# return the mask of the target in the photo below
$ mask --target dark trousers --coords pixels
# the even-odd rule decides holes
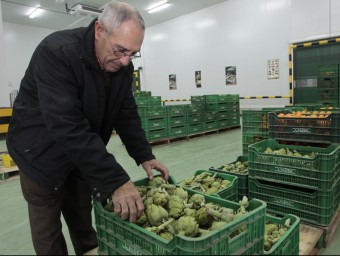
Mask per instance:
[[[97,247],[97,242],[96,233],[92,225],[92,218],[91,213],[92,209],[90,188],[84,180],[72,173],[67,180],[63,187],[57,191],[59,192],[51,191],[41,186],[21,172],[20,175],[21,186],[24,197],[28,204],[29,219],[33,244],[37,255],[68,255],[66,243],[62,231],[61,212],[67,224],[74,249],[76,254],[80,255],[92,249]]]

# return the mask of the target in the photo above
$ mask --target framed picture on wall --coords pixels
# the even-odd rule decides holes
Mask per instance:
[[[201,88],[201,71],[195,71],[195,83],[197,88]]]
[[[279,59],[269,59],[267,62],[267,78],[268,80],[275,79],[279,79]]]
[[[226,85],[235,85],[237,84],[236,77],[236,66],[227,66],[225,69]]]
[[[176,74],[170,74],[169,77],[169,89],[172,90],[177,90]]]

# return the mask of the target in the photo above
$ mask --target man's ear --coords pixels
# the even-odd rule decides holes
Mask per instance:
[[[95,39],[97,39],[97,40],[102,38],[105,32],[105,29],[103,25],[98,21],[96,21],[95,24]]]

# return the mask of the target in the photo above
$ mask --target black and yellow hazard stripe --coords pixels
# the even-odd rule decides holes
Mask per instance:
[[[324,45],[330,43],[339,43],[340,41],[340,37],[334,37],[336,38],[332,38],[320,40],[316,41],[304,42],[293,44],[292,43],[289,47],[289,78],[290,98],[290,103],[293,104],[293,57],[294,49],[306,47],[316,46],[320,45]]]
[[[164,102],[172,102],[187,101],[191,101],[191,99],[173,99],[171,100],[161,100]]]
[[[7,133],[8,129],[9,122],[12,115],[12,108],[0,108],[0,133]]]
[[[290,96],[245,96],[241,97],[241,96],[238,98],[247,100],[252,99],[279,99],[290,98]]]

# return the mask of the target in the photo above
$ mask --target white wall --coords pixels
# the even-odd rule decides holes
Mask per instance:
[[[241,96],[289,96],[288,46],[291,41],[308,40],[315,36],[329,36],[340,34],[340,0],[231,0],[226,2],[152,27],[147,30],[144,45],[144,64],[143,68],[145,77],[142,81],[142,89],[152,91],[153,95],[160,95],[164,99],[179,99],[188,98],[192,95],[198,95],[220,93],[237,93]],[[268,99],[264,100],[241,100],[241,108],[276,106],[289,105],[289,99]],[[267,80],[267,60],[279,58],[280,78],[275,80]],[[236,64],[237,70],[237,86],[225,86],[224,67]],[[169,90],[168,83],[168,74],[177,74],[177,90]],[[196,88],[193,73],[200,69],[202,73],[202,88]]]
[[[7,75],[8,82],[12,84],[13,90],[18,90],[22,79],[26,70],[31,57],[35,49],[42,39],[46,36],[55,31],[53,30],[33,27],[4,22],[4,34],[5,50],[7,69],[8,74]]]
[[[148,28],[142,50],[142,58],[133,62],[136,68],[142,67],[141,76],[141,83],[142,89],[152,91],[153,95],[162,96],[162,99],[184,99],[194,95],[221,93],[237,93],[241,96],[289,96],[288,47],[291,42],[311,40],[317,38],[334,36],[340,34],[340,0],[230,0],[224,3]],[[4,22],[4,47],[1,47],[1,29],[0,33],[0,49],[4,48],[8,78],[1,77],[0,92],[0,107],[10,101],[3,99],[4,91],[8,89],[8,81],[12,84],[14,89],[18,88],[31,56],[35,48],[42,38],[54,31],[46,29],[23,26]],[[266,99],[264,100],[241,100],[241,108],[253,108],[285,105],[289,103],[289,99]],[[279,58],[280,78],[275,80],[267,80],[267,59]],[[236,65],[237,69],[237,86],[225,86],[225,66]],[[177,74],[177,90],[169,90],[168,74]],[[194,71],[202,71],[202,88],[195,88]]]
[[[5,51],[4,38],[3,27],[2,16],[1,3],[0,6],[0,93],[0,107],[6,107],[10,106],[9,94],[8,85],[7,72],[7,68],[5,56]]]

